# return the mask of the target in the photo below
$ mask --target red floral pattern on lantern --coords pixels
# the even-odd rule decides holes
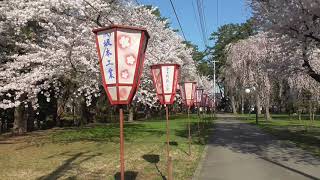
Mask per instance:
[[[119,39],[119,41],[120,47],[124,49],[129,47],[131,44],[131,42],[130,37],[126,36],[121,36]]]
[[[130,55],[126,57],[126,64],[130,66],[134,65],[136,62],[136,58],[132,55]]]
[[[96,44],[102,78],[103,85],[111,105],[121,105],[130,104],[132,101],[140,83],[140,78],[143,70],[143,66],[147,44],[148,44],[149,35],[146,29],[126,26],[110,25],[112,26],[95,29],[92,31],[95,34]]]
[[[130,78],[129,77],[129,73],[127,69],[125,71],[124,69],[121,73],[121,78],[126,79]]]
[[[125,88],[121,88],[119,92],[120,98],[126,98],[127,94],[127,90]]]

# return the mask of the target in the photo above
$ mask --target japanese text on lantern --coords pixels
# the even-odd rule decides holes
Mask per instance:
[[[102,57],[102,59],[106,59],[107,63],[105,64],[107,72],[107,76],[106,78],[111,80],[115,78],[114,73],[114,64],[111,60],[112,55],[111,48],[112,44],[111,39],[110,40],[111,34],[109,33],[107,33],[103,35],[103,45],[104,49]]]
[[[166,78],[165,82],[166,86],[164,87],[166,87],[166,91],[169,91],[170,89],[170,68],[168,67],[166,67],[166,74],[165,78],[166,76],[165,80]]]

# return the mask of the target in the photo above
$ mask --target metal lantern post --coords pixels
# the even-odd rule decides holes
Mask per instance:
[[[211,99],[208,98],[207,105],[206,104],[208,111],[210,119],[211,117]]]
[[[214,104],[215,100],[213,99],[214,100],[210,100],[210,102],[209,106],[211,110],[211,116],[213,120],[214,117],[215,105]]]
[[[124,154],[124,139],[123,126],[124,122],[123,117],[123,105],[127,105],[130,104],[136,92],[139,85],[141,74],[143,70],[144,59],[149,37],[149,35],[146,29],[125,26],[111,25],[113,26],[96,29],[93,30],[96,38],[96,45],[99,59],[100,69],[102,77],[103,86],[111,105],[116,105],[119,107],[120,123],[120,166],[121,180],[125,178],[124,174],[125,170],[124,161],[125,161]]]
[[[169,134],[169,116],[168,105],[173,104],[174,102],[175,97],[177,88],[178,78],[180,74],[180,65],[176,64],[157,64],[151,66],[151,71],[155,88],[156,90],[157,96],[161,104],[165,106],[166,112],[166,122],[167,140],[166,144],[167,144],[166,148],[167,152],[167,160],[168,166],[167,164],[168,180],[172,180],[172,164],[170,154],[170,150],[169,143],[170,139]]]
[[[203,91],[205,90],[198,88],[196,90],[195,103],[197,107],[198,115],[198,123],[197,127],[198,125],[198,130],[199,136],[200,138],[200,124],[199,126],[200,120],[200,108],[202,100]]]
[[[209,113],[210,109],[209,104],[210,98],[209,100],[209,95],[207,95],[206,100],[205,106],[206,108],[206,115],[209,116],[211,115],[209,114],[210,112]],[[206,122],[208,123],[208,119]]]
[[[202,96],[201,105],[203,109],[203,112],[204,122],[206,122],[206,118],[205,120],[206,116],[206,103],[208,95],[205,93],[203,93]]]
[[[183,82],[180,87],[181,95],[185,105],[187,106],[188,118],[188,132],[189,150],[189,155],[191,155],[191,136],[190,119],[189,115],[190,113],[190,109],[191,107],[194,103],[196,87],[196,82]]]
[[[186,104],[186,100],[184,95],[185,93],[185,88],[184,90],[183,85],[182,82],[179,86],[179,83],[177,86],[179,87],[177,88],[180,92],[182,103],[182,105],[185,105]]]

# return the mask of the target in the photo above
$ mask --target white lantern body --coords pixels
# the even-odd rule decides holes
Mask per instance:
[[[93,30],[96,36],[96,44],[99,58],[100,68],[102,76],[103,85],[109,100],[112,105],[123,104],[130,104],[136,92],[140,82],[140,78],[143,68],[144,58],[149,36],[145,29],[122,26],[114,26],[116,25],[108,27]]]
[[[197,106],[201,106],[203,91],[205,90],[198,88],[196,90],[195,102]]]
[[[191,107],[194,103],[196,92],[196,82],[185,82],[183,83],[182,83],[180,87],[182,99],[184,100],[184,104],[189,107]]]
[[[173,104],[176,93],[178,80],[179,79],[180,69],[180,65],[176,64],[157,64],[151,66],[151,71],[153,79],[154,84],[158,98],[161,104]]]

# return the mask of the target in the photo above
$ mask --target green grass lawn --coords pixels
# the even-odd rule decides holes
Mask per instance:
[[[25,136],[6,138],[0,138],[0,179],[109,179],[114,179],[115,175],[119,170],[119,131],[118,124],[99,124],[81,128],[73,128],[55,129],[33,132]],[[125,166],[126,170],[138,179],[146,180],[163,179],[166,174],[166,159],[165,152],[166,130],[165,121],[159,118],[141,122],[125,123]],[[192,144],[192,154],[188,155],[188,145],[186,119],[185,115],[170,116],[171,155],[173,158],[174,179],[191,179],[203,151],[205,143],[212,130],[212,124],[203,129],[198,137],[197,124],[197,116],[192,114],[192,131],[193,135]]]
[[[308,116],[302,116],[303,120],[299,121],[297,116],[293,116],[289,117],[288,115],[280,114],[278,115],[273,115],[271,121],[265,121],[263,117],[259,118],[259,123],[258,127],[282,140],[288,140],[293,142],[302,148],[312,152],[316,155],[320,156],[320,120],[315,120],[314,122],[307,120]],[[245,120],[252,124],[256,124],[254,114],[249,117],[245,115],[240,115],[241,119]]]

